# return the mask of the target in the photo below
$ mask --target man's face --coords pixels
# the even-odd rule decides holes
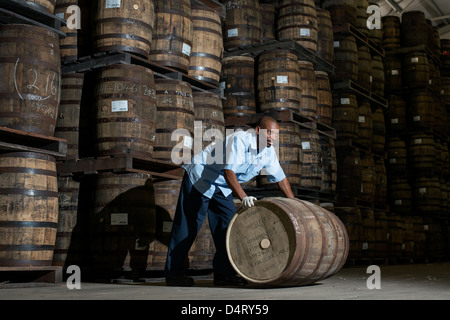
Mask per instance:
[[[258,135],[262,135],[259,137],[259,141],[266,141],[268,147],[272,146],[275,141],[277,141],[279,133],[279,127],[278,123],[274,122],[269,122],[269,123],[265,125],[260,127],[256,127],[256,131]]]

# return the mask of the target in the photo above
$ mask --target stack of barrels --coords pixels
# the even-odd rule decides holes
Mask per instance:
[[[433,257],[444,254],[430,248],[438,245],[427,230],[431,228],[437,233],[440,218],[448,216],[448,174],[449,170],[447,120],[445,101],[444,78],[440,72],[446,69],[441,67],[441,41],[436,29],[421,11],[409,11],[400,16],[387,16],[382,18],[385,30],[382,40],[382,45],[386,52],[385,76],[386,80],[386,97],[390,103],[386,119],[387,133],[386,141],[387,147],[388,193],[388,201],[393,215],[399,215],[405,232],[403,254],[413,258]],[[420,236],[415,238],[408,234],[407,229],[416,230]],[[412,219],[414,223],[406,223]],[[410,227],[415,224],[415,228]]]

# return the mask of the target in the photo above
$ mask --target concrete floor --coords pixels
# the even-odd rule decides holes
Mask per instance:
[[[392,265],[380,265],[381,277],[381,289],[368,289],[367,281],[371,274],[367,273],[367,266],[345,267],[333,276],[309,286],[284,288],[257,288],[251,285],[241,288],[213,287],[211,275],[196,276],[196,285],[192,287],[166,287],[163,278],[146,278],[144,282],[135,283],[124,280],[114,283],[81,283],[81,289],[68,290],[65,281],[61,284],[42,284],[7,286],[0,289],[0,300],[170,300],[182,300],[186,303],[196,300],[212,300],[216,301],[237,300],[336,300],[450,300],[450,262],[433,263]]]

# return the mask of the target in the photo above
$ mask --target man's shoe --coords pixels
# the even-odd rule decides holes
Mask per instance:
[[[166,285],[169,286],[182,286],[187,287],[192,286],[194,285],[194,281],[193,278],[185,276],[186,275],[178,275],[176,276],[167,276],[166,279]]]
[[[214,279],[214,285],[217,286],[243,286],[247,285],[247,281],[244,279],[236,275],[232,275],[228,276],[215,276]]]

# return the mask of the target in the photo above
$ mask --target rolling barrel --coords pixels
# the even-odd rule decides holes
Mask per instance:
[[[340,270],[346,261],[349,250],[349,238],[344,225],[335,215],[319,206],[303,200],[282,198],[267,198],[257,201],[254,207],[242,210],[234,217],[229,226],[226,237],[227,250],[230,261],[237,273],[249,281],[264,286],[296,286],[307,285],[331,276]]]

